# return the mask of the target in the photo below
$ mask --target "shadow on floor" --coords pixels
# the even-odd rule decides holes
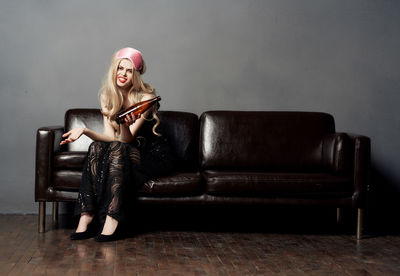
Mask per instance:
[[[203,206],[199,207],[191,206],[141,206],[136,210],[136,214],[129,219],[129,224],[125,226],[134,233],[157,231],[186,231],[209,232],[252,232],[275,233],[300,234],[355,234],[356,224],[356,218],[350,209],[343,212],[343,216],[342,223],[337,224],[336,219],[336,208],[313,208],[297,207],[285,208],[281,207],[229,206]],[[68,213],[60,216],[59,227],[73,229],[77,224],[77,218]]]

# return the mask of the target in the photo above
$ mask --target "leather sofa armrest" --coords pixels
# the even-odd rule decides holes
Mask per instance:
[[[62,151],[64,147],[60,146],[59,144],[61,141],[64,130],[64,126],[49,126],[47,127],[42,127],[37,130],[36,143],[35,178],[35,201],[47,201],[52,196],[53,192],[51,185],[52,174],[54,159],[54,152]]]
[[[323,162],[325,166],[331,169],[334,173],[341,174],[349,173],[352,169],[352,161],[353,159],[351,147],[351,142],[348,135],[345,133],[333,133],[324,137],[323,142]]]
[[[370,167],[371,143],[370,138],[362,135],[352,134],[348,134],[352,143],[352,147],[354,158],[353,162],[354,178],[354,188],[353,201],[356,207],[364,207],[366,195],[368,188],[369,183]]]

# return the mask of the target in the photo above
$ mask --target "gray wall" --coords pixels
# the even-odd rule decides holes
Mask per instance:
[[[394,189],[400,189],[400,117],[397,107],[400,102],[400,0],[337,0],[213,1],[103,1],[26,1],[0,1],[0,120],[1,124],[0,213],[30,213],[38,211],[34,199],[34,163],[36,130],[41,126],[62,124],[65,110],[76,107],[98,107],[97,94],[112,53],[121,47],[132,46],[142,50],[148,66],[144,79],[152,84],[163,97],[162,109],[190,111],[199,114],[204,111],[215,109],[244,110],[292,110],[321,111],[333,114],[336,120],[337,130],[368,135],[372,140],[372,166]]]

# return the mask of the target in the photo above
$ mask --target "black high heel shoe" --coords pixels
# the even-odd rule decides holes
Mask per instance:
[[[122,238],[122,228],[120,224],[121,223],[119,223],[116,229],[113,234],[109,235],[105,235],[101,234],[101,233],[94,237],[95,241],[100,242],[109,242],[117,240]]]
[[[82,232],[75,232],[70,235],[70,239],[73,240],[83,240],[91,238],[97,235],[96,227],[97,229],[95,221],[92,221],[92,222],[88,224],[86,231]]]

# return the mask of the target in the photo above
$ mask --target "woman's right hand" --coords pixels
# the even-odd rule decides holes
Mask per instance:
[[[61,145],[68,144],[66,143],[71,143],[75,141],[80,138],[83,133],[84,135],[85,128],[79,127],[72,129],[66,133],[65,132],[62,136],[63,138],[67,137],[67,138],[61,141],[60,144]]]
[[[138,120],[141,116],[141,114],[139,113],[136,118],[134,114],[133,116],[133,112],[128,114],[127,114],[124,120],[124,124],[128,126],[129,126],[135,123],[137,119]]]

